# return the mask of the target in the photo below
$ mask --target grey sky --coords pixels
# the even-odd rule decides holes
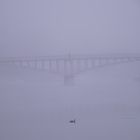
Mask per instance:
[[[140,52],[140,2],[135,0],[0,0],[1,13],[0,18],[1,22],[0,27],[1,30],[0,35],[0,56],[31,55],[40,55],[70,53],[68,52],[77,53],[88,53],[123,52]]]

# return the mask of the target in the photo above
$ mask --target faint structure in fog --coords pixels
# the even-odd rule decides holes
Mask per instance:
[[[103,67],[105,66],[118,64],[123,63],[138,61],[140,61],[140,55],[138,54],[111,54],[93,55],[74,55],[69,54],[69,55],[50,56],[31,57],[16,57],[2,58],[0,59],[0,63],[5,63],[16,64],[17,66],[28,67],[36,69],[40,69],[45,70],[51,73],[58,74],[64,77],[64,84],[68,85],[72,85],[74,82],[74,78],[79,74],[93,69],[99,67]]]

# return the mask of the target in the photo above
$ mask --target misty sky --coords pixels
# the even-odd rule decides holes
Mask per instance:
[[[123,52],[140,52],[140,0],[0,0],[0,56],[4,56],[37,55],[41,55],[69,53],[94,53]]]

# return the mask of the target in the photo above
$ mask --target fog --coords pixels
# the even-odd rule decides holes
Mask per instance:
[[[89,0],[23,0],[0,0],[1,13],[0,18],[1,22],[0,29],[1,29],[0,36],[1,37],[0,44],[0,54],[1,56],[30,55],[45,55],[49,54],[76,53],[90,53],[113,52],[136,52],[140,51],[139,47],[140,43],[140,26],[140,2],[137,0],[93,0],[95,1]]]
[[[64,80],[65,74],[54,73],[43,68],[40,62],[32,62],[30,64],[26,60],[23,64],[20,60],[15,63],[14,61],[2,62],[1,58],[4,58],[13,56],[22,59],[22,56],[42,56],[60,55],[70,54],[71,58],[73,54],[89,54],[130,53],[140,53],[140,0],[45,0],[1,0],[0,2],[0,140],[77,140],[127,140],[139,140],[140,138],[140,74],[140,59],[135,59],[130,63],[125,63],[121,58],[121,63],[117,63],[116,59],[112,59],[116,65],[106,65],[103,67],[95,67],[91,69],[87,69],[83,72],[74,76],[74,80],[72,85],[65,85]],[[76,63],[75,69],[79,69],[79,64]],[[71,120],[75,120],[75,123],[70,123]],[[39,64],[35,67],[33,67],[35,63]],[[61,70],[62,65],[59,66]]]
[[[27,140],[50,139],[54,140],[56,139],[63,140],[67,139],[80,140],[84,140],[86,139],[91,140],[95,139],[100,140],[104,139],[107,140],[118,140],[116,139],[125,140],[139,140],[140,136],[139,132],[140,128],[140,91],[140,81],[139,70],[140,72],[139,62],[130,63],[94,69],[91,71],[87,72],[75,77],[73,85],[64,85],[63,81],[63,77],[46,72],[48,71],[37,70],[33,70],[26,68],[17,67],[12,64],[10,65],[5,64],[1,65],[0,74],[0,124],[0,138],[6,140]],[[75,124],[69,123],[69,120],[77,119]]]

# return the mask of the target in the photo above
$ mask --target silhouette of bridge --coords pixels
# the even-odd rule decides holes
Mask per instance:
[[[74,77],[79,74],[93,69],[99,67],[107,66],[112,65],[130,62],[140,61],[140,54],[97,54],[92,55],[88,54],[87,55],[83,54],[76,54],[78,55],[73,54],[69,54],[67,55],[61,55],[47,56],[29,57],[12,57],[0,58],[0,63],[6,63],[15,64],[19,66],[45,70],[51,73],[58,74],[64,77],[64,83],[67,84],[72,84],[74,80]]]

